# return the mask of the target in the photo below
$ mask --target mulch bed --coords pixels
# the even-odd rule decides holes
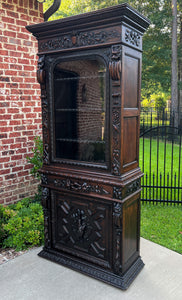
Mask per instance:
[[[27,252],[27,250],[23,251],[20,251],[18,252],[13,249],[9,248],[8,249],[4,249],[0,248],[0,265],[9,261],[9,260],[14,259],[14,258],[23,254]]]

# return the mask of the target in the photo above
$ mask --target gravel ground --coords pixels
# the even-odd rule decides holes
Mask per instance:
[[[9,260],[14,259],[14,258],[23,254],[27,252],[27,250],[23,251],[20,251],[18,252],[13,249],[9,248],[8,249],[4,249],[0,248],[0,265],[9,261]]]

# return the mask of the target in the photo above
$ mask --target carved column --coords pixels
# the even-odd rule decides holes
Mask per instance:
[[[49,123],[48,110],[48,104],[46,88],[46,73],[44,68],[45,64],[45,56],[43,55],[44,56],[40,56],[38,60],[37,79],[40,84],[41,88],[41,94],[42,114],[42,121],[43,141],[43,160],[44,164],[49,164],[50,162],[49,155],[50,157],[49,144],[49,132],[48,127]]]
[[[50,191],[49,189],[45,187],[45,188],[42,189],[42,203],[44,214],[44,234],[45,244],[45,248],[51,248],[51,238],[49,228],[50,230],[50,214],[49,205]]]
[[[121,158],[120,148],[121,138],[121,77],[120,79],[121,73],[121,45],[114,45],[111,49],[111,60],[109,64],[109,70],[112,81],[112,159],[112,174],[119,176],[120,175],[121,163],[120,164]]]
[[[113,227],[114,231],[113,240],[113,252],[114,250],[113,259],[114,259],[113,264],[114,272],[118,275],[120,275],[122,273],[121,256],[121,249],[122,231],[122,204],[115,202],[113,204]]]

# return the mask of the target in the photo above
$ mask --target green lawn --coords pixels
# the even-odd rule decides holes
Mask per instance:
[[[180,206],[155,205],[146,204],[141,204],[141,236],[144,238],[149,240],[182,254],[182,207]]]

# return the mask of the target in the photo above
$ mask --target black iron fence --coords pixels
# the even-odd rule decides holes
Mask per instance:
[[[141,108],[140,139],[140,166],[144,176],[141,182],[142,187],[141,200],[144,202],[160,203],[175,204],[182,204],[182,153],[181,149],[182,143],[182,128],[181,124],[182,114],[179,112],[172,112],[168,109],[165,109],[157,111],[151,108],[147,109]]]

